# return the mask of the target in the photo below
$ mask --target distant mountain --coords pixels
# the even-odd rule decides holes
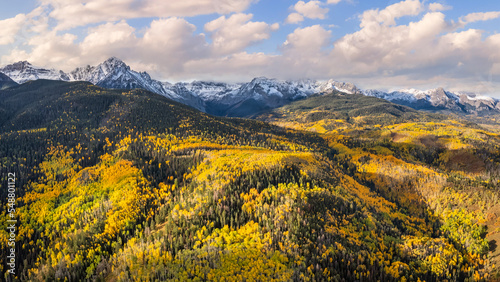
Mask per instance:
[[[148,73],[135,71],[118,58],[111,57],[99,65],[80,67],[68,73],[36,67],[25,61],[16,63],[2,68],[8,76],[19,83],[23,83],[30,80],[43,79],[70,81],[86,81],[102,87],[116,89],[131,89],[140,88],[145,89],[211,114],[222,116],[250,116],[266,110],[282,106],[296,100],[300,100],[315,94],[336,90],[351,94],[358,94],[362,92],[352,84],[331,80],[324,82],[320,82],[313,80],[285,81],[263,77],[255,78],[251,82],[234,84],[215,82],[196,81],[189,83],[182,82],[173,84],[152,79]]]
[[[363,94],[380,98],[390,101],[394,103],[411,107],[418,110],[445,111],[462,114],[470,114],[481,115],[500,112],[500,101],[491,97],[477,95],[464,93],[455,93],[447,91],[441,88],[434,89],[423,91],[412,89],[406,89],[388,93],[376,90],[369,90],[363,91]]]
[[[72,81],[87,81],[99,86],[106,88],[121,89],[132,89],[141,88],[164,96],[171,99],[193,107],[199,110],[205,111],[203,101],[197,96],[188,91],[184,92],[180,94],[174,90],[170,83],[165,83],[152,79],[148,73],[144,72],[137,72],[133,70],[121,60],[115,57],[110,58],[97,66],[87,66],[82,68],[78,68],[69,73]]]
[[[10,87],[18,85],[18,84],[9,77],[6,75],[0,72],[0,90],[7,89],[5,88],[10,88]]]
[[[189,92],[181,93],[184,95],[179,95],[171,89],[172,85],[168,83],[164,83],[153,79],[145,72],[136,72],[118,58],[112,57],[97,66],[87,66],[77,68],[69,73],[60,70],[48,69],[37,67],[25,61],[19,62],[0,68],[0,72],[4,73],[13,80],[21,84],[31,80],[43,79],[67,81],[87,81],[101,87],[117,89],[130,89],[141,88],[164,96],[171,99],[193,107],[199,110],[205,111],[203,102],[198,96],[194,96]]]
[[[358,94],[362,92],[352,84],[330,80],[326,82],[320,82],[313,80],[308,80],[288,81],[259,77],[254,79],[250,82],[237,85],[232,85],[228,87],[223,91],[202,96],[207,104],[207,111],[215,115],[238,116],[251,116],[269,109],[280,107],[294,101],[300,100],[314,95],[328,93],[332,91],[340,91],[351,94]]]
[[[64,72],[59,70],[51,69],[46,69],[34,66],[26,61],[21,61],[16,63],[8,65],[0,69],[0,71],[9,77],[16,82],[20,84],[24,83],[31,80],[43,79],[68,81],[72,79]]]
[[[130,89],[141,88],[164,96],[173,100],[193,107],[204,112],[220,116],[248,117],[315,95],[320,95],[337,91],[348,94],[362,94],[379,98],[420,110],[451,112],[461,114],[483,115],[500,112],[500,101],[489,97],[465,93],[452,93],[440,88],[423,91],[413,89],[390,92],[385,92],[377,90],[361,90],[351,83],[341,82],[333,80],[324,81],[306,80],[288,81],[259,77],[247,83],[232,84],[217,82],[196,81],[189,83],[182,82],[173,84],[152,79],[148,73],[135,71],[118,58],[111,57],[99,65],[80,67],[68,73],[58,70],[36,67],[25,61],[16,63],[0,68],[0,72],[4,73],[19,84],[30,80],[43,79],[71,81],[86,81],[102,87],[116,89]]]

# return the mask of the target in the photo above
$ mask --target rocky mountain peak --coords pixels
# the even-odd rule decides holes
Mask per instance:
[[[121,60],[115,57],[110,57],[102,63],[97,66],[104,67],[111,71],[114,70],[119,69],[123,69],[130,70],[130,67],[127,65]]]
[[[58,71],[53,69],[47,69],[39,67],[34,66],[30,63],[26,61],[20,61],[15,63],[8,65],[0,69],[0,71],[9,77],[16,82],[21,84],[27,81],[32,80],[42,79],[59,80],[70,80],[68,75],[62,71]]]

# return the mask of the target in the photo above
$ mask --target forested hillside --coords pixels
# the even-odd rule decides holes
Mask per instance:
[[[494,279],[496,273],[495,260],[499,258],[496,246],[500,232],[500,171],[499,134],[472,123],[423,113],[375,98],[355,95],[327,95],[296,102],[258,117],[266,121],[214,117],[143,90],[122,91],[105,89],[81,82],[72,83],[38,80],[0,91],[0,154],[2,187],[6,187],[8,173],[16,173],[17,276],[4,278],[37,281],[188,281],[477,281]],[[5,273],[8,244],[6,191],[1,190],[0,269]]]
[[[376,191],[385,198],[397,203],[404,202],[411,202],[414,197],[423,202],[428,210],[437,217],[441,225],[440,232],[460,246],[469,250],[483,250],[485,264],[491,266],[490,273],[498,278],[497,270],[492,266],[500,263],[500,253],[497,247],[500,236],[500,136],[500,127],[495,116],[485,117],[469,117],[467,121],[462,117],[421,112],[403,106],[395,105],[386,101],[360,95],[346,95],[339,92],[299,101],[271,111],[257,118],[282,127],[320,133],[329,143],[330,148],[350,161],[354,168],[352,174],[356,180]],[[480,245],[470,242],[467,234],[484,238]]]

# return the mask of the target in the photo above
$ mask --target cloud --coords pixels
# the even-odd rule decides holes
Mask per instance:
[[[484,83],[489,87],[478,87],[478,77],[485,78],[499,70],[500,56],[496,55],[500,46],[500,37],[494,35],[487,38],[482,30],[470,29],[457,32],[458,26],[452,21],[447,21],[445,15],[439,12],[429,12],[424,14],[419,19],[406,24],[397,24],[396,19],[406,15],[416,15],[422,12],[422,3],[415,1],[403,1],[379,11],[367,11],[361,16],[360,30],[344,36],[335,42],[328,58],[331,64],[343,68],[333,68],[321,70],[333,77],[345,77],[371,87],[384,86],[419,87],[424,88],[440,86],[470,91],[500,89],[500,83]],[[467,16],[462,19],[470,22],[480,19],[490,19],[497,15],[493,13],[483,13],[479,15]],[[497,85],[492,88],[491,84]]]
[[[2,27],[0,30],[0,45],[4,45],[12,43],[14,43],[15,39],[15,37],[22,27],[22,25],[25,21],[27,17],[26,16],[25,14],[19,14],[15,16],[15,17],[3,20],[0,21],[0,26]]]
[[[187,61],[184,66],[185,73],[181,74],[176,78],[185,79],[192,79],[194,75],[196,79],[200,79],[220,81],[224,78],[223,81],[242,82],[258,76],[276,77],[276,66],[280,64],[281,57],[265,54],[261,52],[256,53],[240,52],[222,57],[212,57],[196,60]]]
[[[294,55],[300,55],[310,57],[308,56],[315,55],[322,50],[322,48],[328,45],[331,36],[331,32],[326,30],[319,25],[315,25],[307,27],[294,29],[294,32],[288,35],[283,47],[285,53],[290,52],[294,53]]]
[[[381,23],[385,25],[395,25],[395,20],[404,16],[416,16],[420,14],[424,9],[424,5],[418,0],[407,0],[389,6],[384,9],[379,11],[378,9],[365,11],[361,17],[361,27],[367,26],[373,23]]]
[[[255,53],[241,52],[234,53],[226,56],[210,56],[210,57],[187,61],[184,65],[184,73],[180,76],[194,76],[198,79],[221,80],[222,76],[224,81],[232,81],[236,82],[247,81],[254,77],[261,76],[274,77],[288,79],[299,79],[309,77],[318,78],[318,73],[327,69],[329,62],[325,59],[328,55],[329,50],[323,50],[330,45],[331,33],[318,25],[295,29],[292,33],[287,36],[287,39],[280,48],[283,54],[277,55],[271,55],[260,52]]]
[[[327,3],[328,4],[337,4],[341,2],[343,0],[328,0]]]
[[[500,11],[495,11],[493,12],[486,12],[476,13],[472,13],[460,18],[460,22],[464,24],[472,23],[480,21],[485,21],[495,19],[500,17]]]
[[[430,11],[434,12],[443,11],[449,10],[453,8],[450,6],[445,5],[438,3],[430,3],[428,6]]]
[[[456,20],[447,18],[441,4],[414,0],[402,1],[381,9],[368,10],[360,15],[358,29],[354,32],[333,37],[327,23],[296,28],[286,36],[283,44],[276,43],[277,49],[267,53],[247,51],[247,47],[272,39],[273,33],[280,25],[254,20],[252,14],[237,12],[219,16],[204,25],[203,33],[184,17],[164,17],[151,20],[148,26],[137,31],[124,17],[131,18],[137,13],[133,9],[142,10],[144,1],[128,0],[99,1],[91,0],[84,5],[75,0],[43,0],[62,7],[90,6],[83,9],[109,9],[110,5],[124,4],[115,19],[94,24],[90,28],[76,30],[85,34],[79,38],[69,30],[50,30],[47,14],[55,11],[42,10],[4,21],[0,33],[0,42],[6,42],[10,52],[2,57],[2,64],[26,59],[36,65],[71,71],[74,67],[88,64],[95,65],[112,55],[121,58],[134,69],[148,71],[154,78],[172,81],[199,79],[231,81],[246,81],[256,76],[265,76],[286,79],[310,78],[315,79],[334,79],[354,82],[361,87],[374,87],[389,88],[408,87],[425,88],[441,86],[468,91],[500,91],[500,35],[465,27],[469,23],[500,17],[499,12],[473,13]],[[288,17],[286,23],[298,23],[307,18],[327,17],[324,6],[336,1],[298,1]],[[201,1],[197,4],[219,3],[218,11],[236,11],[253,1]],[[178,11],[194,2],[187,0],[176,4]],[[97,21],[101,19],[98,12],[95,18],[83,19],[83,21]],[[156,8],[161,10],[161,5],[172,5],[158,0]],[[19,40],[21,34],[25,37],[21,41],[12,43],[12,38]],[[412,17],[401,22],[401,17]],[[20,27],[12,22],[20,23]]]
[[[264,22],[254,22],[250,21],[254,15],[241,13],[239,14],[234,14],[228,18],[222,16],[204,25],[205,31],[211,33],[212,45],[213,51],[217,54],[227,54],[239,52],[251,45],[266,39],[270,38],[271,31],[279,29],[279,24],[274,24],[270,25]]]
[[[274,73],[279,73],[284,76],[294,79],[315,78],[323,71],[327,70],[329,66],[328,54],[331,43],[331,32],[318,25],[295,29],[292,33],[288,35],[286,40],[281,47],[282,55],[280,58],[276,59],[277,63],[275,66]]]
[[[51,9],[50,16],[58,21],[57,30],[64,30],[79,26],[84,26],[88,24],[120,20],[125,19],[152,17],[186,17],[211,14],[227,14],[235,12],[241,12],[247,9],[255,0],[191,0],[175,1],[153,0],[88,0],[84,2],[77,0],[42,0],[42,4]]]
[[[166,19],[154,20],[151,24],[150,28],[146,30],[144,36],[140,42],[138,50],[142,53],[139,57],[142,61],[158,66],[159,70],[167,75],[171,75],[177,72],[181,72],[186,61],[203,58],[209,55],[209,47],[203,34],[195,34],[196,28],[194,25],[181,18],[170,18]]]
[[[31,52],[15,49],[8,55],[2,57],[2,62],[12,62],[20,60],[27,60],[36,65],[52,67],[69,71],[76,67],[88,64],[94,65],[99,63],[111,56],[117,56],[133,66],[148,66],[147,70],[167,76],[182,71],[184,62],[191,60],[207,57],[210,51],[204,35],[195,33],[196,27],[183,19],[177,18],[152,20],[149,27],[145,29],[142,37],[137,37],[138,31],[123,20],[116,23],[107,23],[88,29],[87,35],[81,42],[77,42],[77,36],[69,33],[58,35],[57,31],[47,31],[31,38],[26,44],[32,48]]]
[[[47,19],[43,17],[40,17],[43,12],[43,8],[37,8],[28,14],[19,14],[12,18],[9,18],[4,20],[0,20],[0,45],[5,45],[14,43],[18,39],[26,39],[29,35],[29,33],[37,32],[41,32],[47,28]]]
[[[345,64],[350,64],[350,68],[352,75],[363,75],[371,72],[384,75],[384,73],[393,72],[422,65],[434,65],[437,49],[435,49],[435,43],[441,33],[445,31],[449,25],[445,20],[444,14],[438,12],[425,14],[420,21],[412,22],[407,25],[386,25],[386,21],[374,21],[370,24],[366,24],[358,31],[352,34],[348,34],[336,42],[331,56],[336,60]]]
[[[136,40],[134,33],[135,29],[126,23],[127,22],[123,20],[117,23],[108,23],[89,29],[88,33],[83,42],[82,45],[85,49],[91,50],[99,47],[112,48],[116,45],[131,44]]]
[[[321,2],[319,1],[310,1],[306,3],[304,1],[300,1],[296,3],[295,8],[296,11],[304,16],[304,17],[314,19],[324,19],[326,13],[330,10],[327,8],[321,8]]]
[[[292,13],[285,19],[285,23],[291,24],[295,24],[303,21],[304,19],[304,18],[301,14],[297,13]]]
[[[117,23],[108,23],[91,28],[89,28],[87,35],[80,45],[81,52],[80,56],[83,58],[88,57],[93,57],[101,61],[112,56],[117,56],[126,59],[138,49],[138,39],[135,34],[136,30],[123,20]]]
[[[323,3],[319,1],[312,1],[306,2],[302,1],[298,1],[293,7],[294,12],[289,15],[285,21],[285,23],[291,23],[291,24],[300,22],[304,20],[304,18],[317,19],[325,19],[326,15],[330,9],[326,8],[322,8]]]
[[[28,45],[33,46],[33,48],[26,59],[31,62],[37,62],[37,64],[41,66],[56,67],[62,62],[65,64],[79,63],[80,48],[75,43],[77,36],[69,33],[65,33],[59,36],[54,30],[49,32],[46,32],[39,35],[35,36],[28,41]]]

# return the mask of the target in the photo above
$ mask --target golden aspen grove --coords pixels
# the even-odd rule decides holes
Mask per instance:
[[[19,221],[16,241],[17,263],[16,279],[27,281],[494,281],[499,278],[500,257],[497,246],[500,236],[500,126],[490,119],[467,120],[461,117],[421,112],[376,98],[335,92],[306,99],[261,114],[251,119],[214,117],[145,90],[109,90],[87,83],[38,80],[0,91],[0,154],[2,186],[6,185],[9,171],[17,174],[16,217]],[[7,195],[2,189],[0,225],[0,271],[5,274],[8,250]]]

